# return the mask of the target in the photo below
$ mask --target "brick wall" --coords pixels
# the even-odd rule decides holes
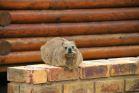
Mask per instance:
[[[8,79],[10,82],[8,85],[8,93],[139,93],[139,57],[130,57],[126,58],[119,58],[107,59],[93,60],[85,61],[80,64],[79,68],[72,71],[65,71],[63,68],[59,67],[49,66],[44,64],[32,65],[23,66],[17,67],[12,67],[8,68]]]

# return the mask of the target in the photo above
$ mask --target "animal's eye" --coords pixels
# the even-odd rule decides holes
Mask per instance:
[[[64,48],[67,49],[67,47]]]
[[[76,47],[72,46],[73,49]]]

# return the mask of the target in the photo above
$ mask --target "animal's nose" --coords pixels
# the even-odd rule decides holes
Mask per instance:
[[[68,52],[71,53],[72,53],[72,49],[70,48],[68,48]]]

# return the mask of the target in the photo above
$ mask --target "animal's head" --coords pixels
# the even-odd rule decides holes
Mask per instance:
[[[77,48],[76,47],[75,43],[72,41],[68,41],[70,42],[63,42],[62,44],[65,50],[66,54],[75,53]]]

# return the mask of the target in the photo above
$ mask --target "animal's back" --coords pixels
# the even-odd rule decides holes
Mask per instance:
[[[55,66],[59,66],[69,68],[67,69],[72,69],[77,68],[82,61],[83,60],[82,55],[76,46],[74,42],[66,40],[67,39],[56,37],[58,38],[55,38],[51,40],[50,40],[45,44],[41,47],[41,57],[43,61],[47,64]]]
[[[51,57],[54,57],[54,53],[56,49],[57,48],[61,47],[63,41],[64,43],[65,39],[63,38],[56,37],[56,38],[50,40],[45,43],[41,48],[41,57],[46,64],[48,64],[52,65],[52,60],[53,58]],[[57,56],[58,56],[58,55],[57,54]]]

